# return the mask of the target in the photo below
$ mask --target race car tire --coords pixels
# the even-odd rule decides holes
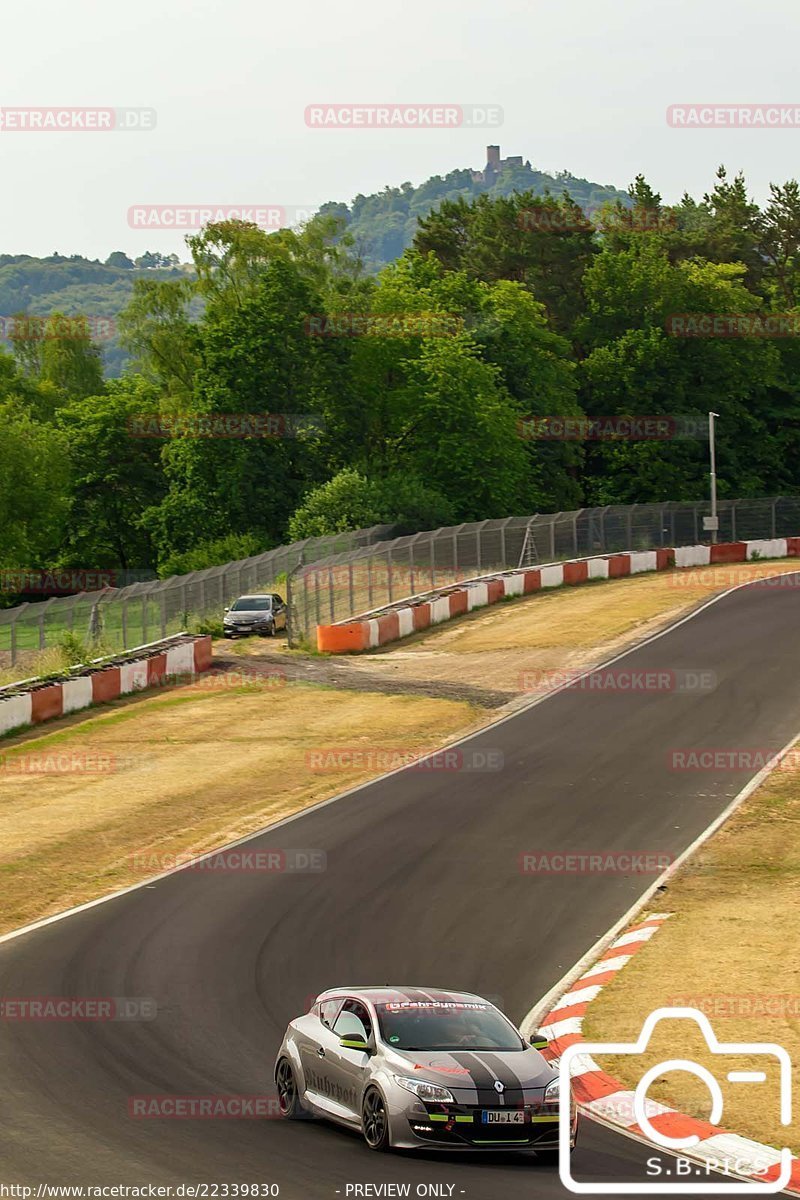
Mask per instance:
[[[389,1121],[384,1100],[380,1092],[375,1088],[369,1088],[365,1094],[362,1103],[362,1132],[368,1147],[372,1150],[378,1152],[386,1152],[390,1150]]]

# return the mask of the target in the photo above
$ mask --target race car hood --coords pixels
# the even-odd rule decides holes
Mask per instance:
[[[436,1052],[410,1051],[398,1053],[408,1074],[448,1088],[456,1100],[466,1103],[501,1105],[505,1102],[516,1102],[523,1098],[521,1093],[540,1092],[556,1077],[556,1072],[536,1050],[532,1048],[516,1052],[468,1051]]]

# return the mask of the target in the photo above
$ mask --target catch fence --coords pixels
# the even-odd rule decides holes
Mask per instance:
[[[160,580],[138,582],[122,587],[62,596],[0,610],[0,666],[16,664],[20,659],[58,644],[69,633],[90,644],[100,644],[110,652],[131,649],[186,629],[193,621],[221,620],[224,608],[240,594],[261,591],[285,591],[285,578],[303,562],[339,552],[366,546],[396,532],[396,526],[382,525],[367,529],[308,539],[234,562]]]
[[[289,579],[292,644],[313,643],[316,625],[335,623],[480,574],[594,555],[699,543],[711,540],[702,523],[710,508],[707,501],[605,507],[476,522],[386,540],[298,566]],[[800,534],[800,496],[720,501],[718,541],[731,541],[779,537]]]

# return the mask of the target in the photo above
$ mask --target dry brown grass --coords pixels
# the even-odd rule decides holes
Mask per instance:
[[[44,735],[4,740],[0,754],[0,823],[3,829],[0,868],[4,904],[0,920],[0,932],[141,880],[143,870],[130,857],[143,849],[154,856],[200,852],[228,842],[379,773],[363,766],[316,773],[306,762],[306,752],[320,746],[393,749],[422,754],[478,720],[469,704],[422,697],[390,696],[289,684],[274,690],[260,687],[205,691],[181,687],[154,698],[143,698]]]
[[[659,910],[675,914],[590,1007],[584,1033],[588,1040],[633,1040],[647,1015],[662,1005],[685,1005],[706,1012],[720,1041],[775,1042],[785,1047],[796,1066],[800,1062],[800,773],[793,761],[777,770],[685,867],[659,901]],[[759,1141],[800,1151],[800,1113],[795,1102],[794,1125],[783,1128],[778,1121],[777,1074],[771,1070],[767,1084],[728,1084],[720,1072],[721,1059],[714,1060],[698,1040],[681,1037],[674,1022],[654,1041],[655,1052],[636,1064],[626,1057],[605,1062],[612,1074],[627,1086],[634,1086],[644,1069],[666,1058],[687,1057],[705,1064],[720,1081],[725,1099],[723,1126]],[[669,1076],[650,1091],[651,1097],[697,1117],[708,1117],[709,1099],[704,1084],[688,1075]],[[760,1066],[753,1057],[747,1064],[752,1071]],[[731,1066],[742,1070],[741,1060]],[[795,1069],[795,1095],[799,1080]]]
[[[636,575],[632,577],[555,589],[481,609],[377,653],[350,660],[368,671],[383,669],[403,676],[474,683],[514,693],[525,690],[524,673],[577,668],[598,662],[682,616],[717,592],[747,580],[800,570],[800,561],[796,559]]]

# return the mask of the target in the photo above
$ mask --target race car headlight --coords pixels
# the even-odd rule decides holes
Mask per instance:
[[[398,1085],[417,1096],[421,1100],[429,1102],[456,1103],[454,1098],[449,1090],[445,1087],[422,1080],[394,1075],[393,1078]]]
[[[547,1086],[544,1093],[544,1104],[553,1108],[558,1108],[560,1104],[560,1088],[559,1081],[557,1078]],[[574,1115],[575,1109],[575,1102],[571,1087],[569,1090],[569,1101],[570,1113]]]

